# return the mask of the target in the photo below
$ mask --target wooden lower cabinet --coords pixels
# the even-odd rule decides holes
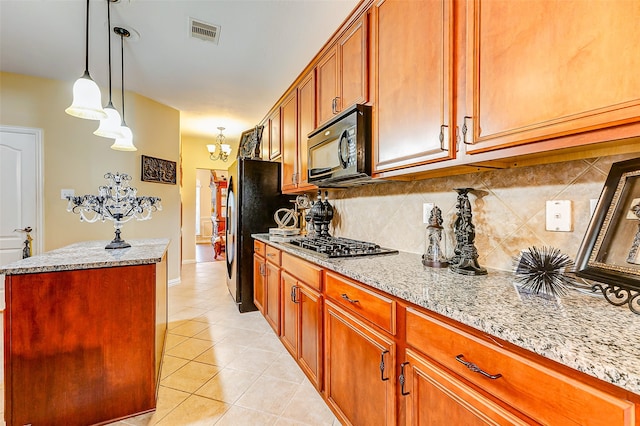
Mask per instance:
[[[411,425],[599,425],[640,426],[640,397],[550,360],[425,309],[408,303],[283,251],[280,268],[266,260],[265,315],[270,324],[278,324],[282,341],[343,425],[365,426],[406,424]],[[273,314],[277,308],[280,316]],[[274,289],[271,282],[278,282]]]
[[[418,353],[407,348],[406,353],[406,362],[403,366],[403,374],[406,381],[401,394],[405,401],[407,425],[415,426],[422,425],[463,425],[467,426],[496,425],[524,425],[537,424],[533,421],[522,419],[492,399],[472,388],[454,375]]]
[[[278,335],[280,335],[280,267],[270,262],[266,262],[265,265],[266,272],[265,287],[265,298],[264,311],[263,313],[267,321]]]
[[[322,369],[322,298],[320,294],[303,283],[284,270],[281,274],[281,340],[283,344],[296,360],[314,386],[319,390],[321,389]]]
[[[395,368],[396,346],[392,338],[386,336],[352,316],[338,306],[327,300],[325,304],[324,318],[325,324],[325,398],[342,423],[348,425],[396,425],[396,381]]]
[[[254,303],[258,310],[264,315],[265,294],[266,282],[266,262],[264,257],[260,256],[256,253],[254,256],[253,266],[254,286]]]

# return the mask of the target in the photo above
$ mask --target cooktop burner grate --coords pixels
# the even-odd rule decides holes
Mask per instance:
[[[311,251],[324,257],[331,258],[366,256],[384,254],[391,254],[398,253],[398,251],[381,247],[374,243],[337,237],[325,236],[319,237],[294,237],[288,243],[303,249]]]

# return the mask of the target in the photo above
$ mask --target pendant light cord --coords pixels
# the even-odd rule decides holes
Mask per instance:
[[[111,0],[107,0],[108,10],[108,56],[109,78],[109,101],[108,105],[113,106],[112,103],[112,73],[111,50],[111,31],[110,10],[110,6]]]
[[[122,81],[122,85],[121,83],[122,89],[121,88],[122,94],[122,122],[125,123],[125,111],[124,90],[124,86],[125,88],[124,79],[124,55],[123,40],[124,38],[123,33],[120,33],[121,43],[121,59]]]
[[[87,0],[86,13],[86,28],[85,35],[86,33],[85,46],[85,71],[88,75],[89,53],[89,0]]]

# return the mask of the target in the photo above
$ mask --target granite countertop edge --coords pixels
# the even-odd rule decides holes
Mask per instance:
[[[131,248],[107,250],[103,247],[110,241],[89,241],[76,243],[2,266],[0,266],[0,274],[13,275],[80,270],[124,266],[131,266],[156,263],[160,262],[169,245],[170,239],[140,239],[127,241],[131,244]]]
[[[513,282],[513,275],[504,271],[490,270],[487,276],[465,276],[442,269],[423,267],[419,254],[401,252],[397,254],[355,258],[327,259],[290,245],[270,241],[268,234],[252,234],[254,238],[328,269],[365,284],[408,302],[432,311],[569,367],[640,395],[640,370],[637,363],[640,358],[640,346],[628,344],[636,340],[640,329],[640,318],[625,307],[616,307],[608,303],[599,295],[581,293],[571,289],[567,295],[552,301],[519,291]]]

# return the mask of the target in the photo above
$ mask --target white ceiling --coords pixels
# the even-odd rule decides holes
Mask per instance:
[[[359,0],[120,0],[111,5],[111,26],[117,25],[138,31],[140,38],[124,41],[125,89],[143,95],[181,111],[181,129],[183,134],[212,137],[218,133],[217,126],[226,127],[225,134],[230,140],[239,139],[240,133],[258,123],[338,27],[356,5]],[[85,27],[86,0],[0,0],[0,70],[9,72],[68,81],[70,103],[72,83],[84,72]],[[89,72],[102,88],[103,101],[108,101],[107,32],[107,0],[90,0]],[[190,37],[189,17],[221,26],[219,45]],[[120,93],[120,38],[112,33],[113,91]]]

